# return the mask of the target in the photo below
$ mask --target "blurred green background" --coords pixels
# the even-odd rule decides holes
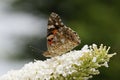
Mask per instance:
[[[78,47],[79,50],[83,45],[88,44],[90,44],[89,45],[94,43],[98,45],[103,44],[107,46],[111,46],[111,48],[110,53],[117,52],[117,55],[112,58],[109,64],[110,67],[106,69],[106,68],[103,67],[101,68],[100,69],[101,74],[93,77],[91,80],[120,80],[120,53],[119,55],[120,49],[119,50],[120,44],[120,0],[78,0],[15,0],[13,4],[12,5],[14,10],[19,11],[27,12],[27,13],[40,17],[41,15],[45,18],[48,18],[51,12],[53,12],[58,13],[61,17],[65,25],[69,26],[70,27],[78,33],[80,37],[82,42]],[[22,53],[24,54],[19,55],[20,60],[21,59],[24,58],[28,58],[25,56],[27,56],[32,59],[44,59],[43,57],[38,55],[38,54],[32,54],[31,48],[29,48],[27,47],[29,44],[35,47],[36,48],[43,50],[43,51],[46,50],[46,46],[43,45],[46,44],[46,40],[44,36],[44,38],[39,38],[39,36],[37,37],[33,37],[34,41],[31,42],[31,44],[30,43],[26,43],[26,47]],[[38,52],[39,53],[39,50],[35,49],[33,50]],[[29,53],[30,54],[25,54],[25,53]],[[45,27],[47,27],[46,24]],[[39,46],[42,45],[44,46]]]

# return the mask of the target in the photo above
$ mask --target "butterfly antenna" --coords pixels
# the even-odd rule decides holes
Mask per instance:
[[[31,50],[36,52],[39,51],[37,52],[42,52],[43,54],[44,51],[39,49],[32,46],[28,46],[33,49]]]

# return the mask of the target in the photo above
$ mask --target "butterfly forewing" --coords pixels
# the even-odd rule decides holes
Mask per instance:
[[[52,57],[64,54],[64,53],[69,51],[73,49],[75,47],[79,45],[80,41],[78,34],[70,28],[65,26],[62,22],[59,16],[57,16],[59,15],[55,13],[51,13],[51,14],[48,21],[47,37],[47,44],[48,50],[46,52],[45,51],[43,55],[47,57]]]

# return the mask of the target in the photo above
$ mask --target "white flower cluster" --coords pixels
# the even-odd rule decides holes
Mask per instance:
[[[53,57],[53,58],[45,60],[46,61],[42,61],[38,60],[34,62],[31,62],[25,65],[22,69],[18,70],[14,70],[10,71],[6,74],[0,77],[0,80],[55,80],[57,79],[56,78],[63,77],[68,77],[68,75],[72,75],[72,74],[77,72],[77,71],[74,65],[78,66],[82,66],[83,62],[84,63],[82,59],[79,58],[81,58],[86,55],[85,54],[85,53],[94,54],[93,49],[89,47],[86,44],[81,50],[73,51],[67,53],[62,55],[62,56]],[[94,56],[91,61],[94,63],[97,62],[97,58],[98,57]],[[93,72],[97,71],[96,69],[92,67],[92,68],[89,70]],[[108,67],[106,60],[104,64],[105,65],[107,65]],[[96,47],[95,43],[93,46],[92,44],[92,47]],[[84,79],[87,78],[87,80],[90,76],[88,77],[84,77]],[[63,78],[62,79],[58,79],[56,80],[64,80]],[[64,79],[67,80],[73,80],[71,79]],[[81,80],[83,80],[82,78]],[[74,79],[74,76],[73,77]]]

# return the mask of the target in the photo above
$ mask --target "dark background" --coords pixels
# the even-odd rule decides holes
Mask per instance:
[[[105,67],[100,68],[100,75],[95,76],[90,80],[120,80],[120,53],[119,55],[120,49],[119,50],[120,44],[120,0],[15,0],[12,5],[13,9],[17,11],[21,11],[26,12],[30,14],[35,15],[39,17],[42,15],[44,18],[48,18],[51,12],[54,12],[60,15],[64,23],[69,27],[70,27],[78,33],[80,37],[82,42],[76,49],[80,49],[83,45],[87,44],[89,45],[94,43],[98,45],[103,44],[111,47],[110,53],[117,52],[117,55],[113,57],[110,61],[109,66],[111,67],[107,68],[103,68]],[[39,36],[37,37],[31,37],[35,40],[30,43],[26,43],[26,45],[21,55],[15,56],[15,58],[20,59],[25,59],[29,58],[34,59],[39,59],[41,60],[46,59],[41,55],[37,54],[37,53],[41,53],[46,50],[46,38],[39,38]],[[33,48],[28,48],[29,44],[30,45],[36,48]],[[35,51],[36,54],[33,54],[34,51]],[[32,49],[33,51],[33,52],[30,50]]]

